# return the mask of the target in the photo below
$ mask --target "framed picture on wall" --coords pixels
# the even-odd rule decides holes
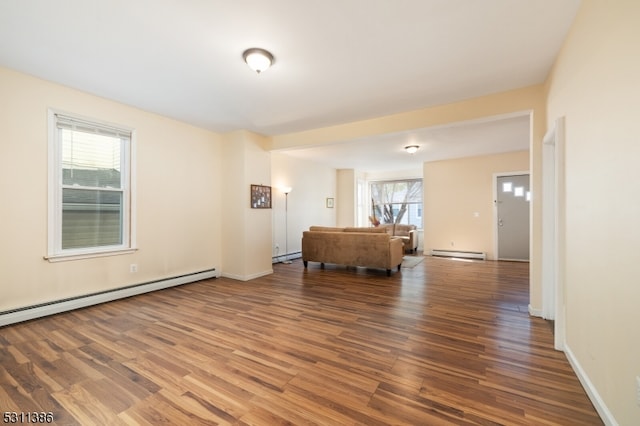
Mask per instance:
[[[250,204],[251,208],[262,208],[271,209],[271,199],[272,189],[270,186],[256,185],[251,184],[251,188],[250,199]]]
[[[334,208],[334,198],[326,198],[326,207],[329,208]]]

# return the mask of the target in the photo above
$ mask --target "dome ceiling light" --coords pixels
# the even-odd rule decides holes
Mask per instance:
[[[413,154],[418,151],[419,147],[419,145],[409,145],[404,147],[405,151],[410,154]]]
[[[273,55],[265,49],[257,48],[251,48],[243,51],[243,59],[252,70],[259,74],[269,68],[273,64],[275,60]]]

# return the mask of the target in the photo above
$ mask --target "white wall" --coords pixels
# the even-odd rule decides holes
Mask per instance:
[[[548,81],[548,127],[558,117],[565,116],[566,235],[565,295],[566,303],[566,341],[567,353],[577,366],[590,391],[603,403],[605,420],[625,425],[640,425],[640,407],[637,402],[636,376],[640,376],[640,229],[640,140],[638,127],[640,108],[640,2],[633,0],[601,1],[587,0],[583,3]]]
[[[278,152],[271,152],[271,184],[273,188],[273,233],[272,248],[273,256],[278,256],[285,253],[285,236],[288,232],[288,252],[294,254],[300,252],[302,232],[313,225],[336,226],[336,213],[338,205],[336,198],[336,170],[310,161],[301,160]],[[288,229],[285,233],[285,196],[279,188],[291,186],[292,190],[288,197]],[[336,208],[326,208],[326,201],[327,197],[334,198]],[[274,249],[277,243],[279,250]],[[285,260],[282,258],[274,260]]]

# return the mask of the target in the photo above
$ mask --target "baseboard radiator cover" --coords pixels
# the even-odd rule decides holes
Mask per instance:
[[[0,327],[29,320],[86,307],[150,292],[220,276],[214,267],[213,269],[206,270],[163,279],[119,288],[96,293],[74,297],[36,305],[29,306],[17,309],[0,312]]]
[[[292,252],[288,254],[284,254],[278,255],[272,257],[272,264],[279,263],[289,260],[294,260],[298,259],[302,257],[302,255],[301,251],[296,251],[298,252]]]
[[[484,252],[464,251],[460,251],[440,249],[431,249],[431,256],[448,257],[452,257],[469,259],[473,259],[486,260],[486,253]]]

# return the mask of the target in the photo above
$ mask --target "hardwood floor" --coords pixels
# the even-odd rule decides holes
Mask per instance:
[[[386,271],[311,264],[306,272],[299,261],[274,265],[275,274],[247,282],[218,278],[0,328],[0,406],[3,412],[52,412],[56,424],[200,424],[273,425],[277,424],[368,425],[471,425],[597,425],[602,423],[563,354],[553,350],[552,330],[546,321],[528,316],[528,264],[504,262],[467,262],[428,257],[421,263],[386,277]]]

